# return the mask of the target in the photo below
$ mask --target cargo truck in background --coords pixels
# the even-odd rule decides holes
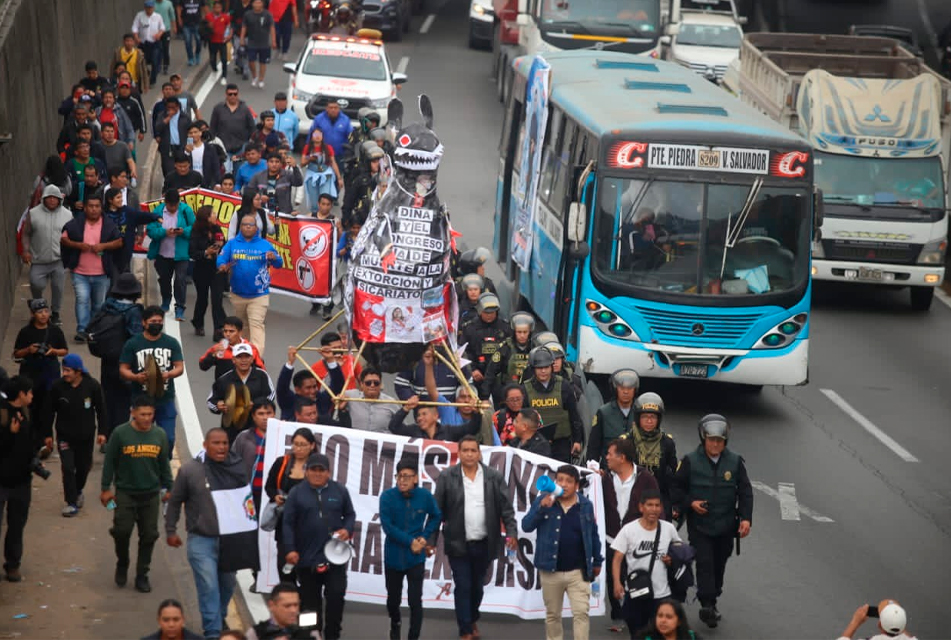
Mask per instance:
[[[813,279],[910,287],[912,308],[923,311],[930,308],[935,288],[944,282],[948,227],[951,130],[951,84],[891,38],[807,34],[751,33],[745,36],[738,59],[728,67],[722,86],[777,121],[804,136],[814,148],[815,184],[823,191],[824,219],[812,250]],[[780,170],[792,173],[801,170],[793,160]]]

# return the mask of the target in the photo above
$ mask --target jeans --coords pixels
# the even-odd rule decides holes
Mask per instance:
[[[142,42],[140,45],[147,63],[150,67],[150,85],[154,87],[162,64],[162,51],[160,42]]]
[[[169,401],[161,403],[156,403],[154,422],[164,429],[167,435],[169,446],[168,455],[171,460],[174,448],[177,412],[174,399]]]
[[[697,597],[704,607],[715,606],[718,598],[722,593],[722,589],[727,561],[733,551],[734,535],[730,533],[718,536],[710,536],[694,531],[689,531],[689,542],[695,549],[696,553],[695,560],[697,592]]]
[[[91,317],[99,311],[103,304],[110,285],[110,281],[107,275],[88,276],[72,272],[72,279],[75,295],[75,310],[77,321],[77,332],[81,333],[85,331]]]
[[[425,563],[421,563],[404,571],[389,568],[385,568],[385,580],[387,596],[386,605],[391,625],[400,625],[401,621],[400,608],[402,598],[403,582],[405,576],[408,585],[407,594],[408,603],[410,610],[410,623],[408,640],[419,640],[423,618],[422,595],[423,580],[425,571]]]
[[[232,305],[236,316],[242,320],[249,340],[257,347],[260,353],[264,353],[265,343],[265,319],[269,305],[269,294],[252,298],[244,298],[233,293],[231,297]]]
[[[23,533],[28,519],[32,488],[31,479],[15,487],[6,487],[0,486],[0,525],[2,525],[4,510],[6,514],[7,531],[4,541],[4,570],[19,569],[23,553]]]
[[[187,279],[188,260],[177,260],[157,255],[155,259],[155,268],[158,276],[163,308],[167,310],[171,304],[173,292],[173,276],[174,278],[174,294],[176,310],[184,311],[187,291]]]
[[[227,78],[227,45],[224,43],[217,43],[209,42],[209,55],[211,67],[213,71],[217,71],[217,64],[216,59],[220,60],[222,72],[222,78]]]
[[[613,560],[615,552],[610,543],[607,543],[607,553],[605,554],[606,582],[606,587],[607,595],[610,606],[610,615],[612,621],[619,621],[624,619],[623,600],[619,600],[614,596],[613,587]],[[620,578],[623,585],[627,575],[626,560],[622,560]]]
[[[65,501],[68,505],[77,506],[78,495],[82,493],[92,466],[95,440],[91,438],[84,440],[77,439],[71,440],[59,439],[57,445],[60,457],[63,477],[62,479]]]
[[[118,566],[125,569],[130,565],[130,543],[133,529],[138,528],[138,551],[136,567],[136,576],[146,576],[149,572],[154,546],[159,537],[158,523],[160,507],[160,498],[158,492],[143,494],[130,494],[117,491],[115,495],[116,508],[114,512],[114,520],[110,533],[114,539]]]
[[[480,615],[479,609],[484,595],[484,579],[490,563],[487,541],[483,540],[466,543],[467,552],[465,556],[450,556],[449,560],[454,584],[454,602],[456,618],[460,636],[472,634],[473,625],[478,622]]]
[[[193,280],[196,291],[196,298],[192,323],[197,328],[204,328],[204,319],[209,300],[209,290],[212,310],[212,328],[216,330],[222,327],[226,316],[223,305],[223,295],[225,278],[224,274],[218,274],[214,261],[205,260],[194,263]]]
[[[203,630],[205,638],[218,638],[222,631],[222,623],[227,614],[229,603],[235,590],[236,580],[234,572],[222,572],[218,570],[219,538],[202,536],[189,533],[187,541],[187,558],[194,576]]]
[[[562,640],[563,636],[562,610],[564,598],[567,593],[572,614],[573,640],[587,640],[589,636],[589,601],[591,584],[584,579],[582,570],[569,571],[540,571],[543,600],[546,607],[546,640]]]
[[[297,573],[301,602],[300,611],[305,612],[316,612],[318,616],[318,630],[322,631],[324,640],[340,640],[347,582],[347,565],[328,565],[324,573],[317,573],[314,567],[297,567]],[[327,601],[326,614],[323,609],[323,600],[325,596]]]
[[[163,69],[166,73],[170,63],[170,37],[171,39],[170,31],[166,30],[161,39],[161,58]]]
[[[276,39],[277,47],[282,54],[287,54],[291,43],[291,39],[293,31],[293,22],[281,20],[275,23]]]
[[[186,53],[188,60],[197,63],[200,58],[200,54],[202,45],[197,24],[191,25],[187,24],[183,24],[182,31],[185,41]]]
[[[48,282],[51,286],[51,295],[50,304],[52,313],[57,315],[60,313],[65,282],[65,270],[61,260],[52,263],[42,264],[33,263],[30,268],[29,278],[32,298],[39,298],[43,296]]]
[[[131,394],[129,384],[121,379],[119,372],[119,361],[105,358],[101,362],[101,369],[102,373],[101,382],[108,420],[108,425],[100,425],[100,433],[104,433],[108,436],[116,427],[130,420]]]
[[[304,178],[304,185],[306,197],[306,205],[312,214],[316,214],[318,207],[318,199],[320,195],[326,193],[336,200],[338,194],[337,187],[336,177],[333,171],[330,167],[326,167],[322,172],[315,169],[311,169],[309,165]]]

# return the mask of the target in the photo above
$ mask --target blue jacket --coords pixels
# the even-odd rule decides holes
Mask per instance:
[[[350,135],[352,131],[352,124],[350,118],[341,111],[336,120],[332,122],[325,112],[321,112],[313,121],[308,134],[308,141],[313,132],[318,128],[323,132],[324,138],[324,142],[333,148],[336,157],[340,157],[344,150],[344,146],[348,143]]]
[[[549,494],[540,494],[533,503],[528,513],[522,518],[522,528],[526,533],[537,529],[534,562],[535,567],[544,571],[555,571],[557,566],[560,525],[564,512],[557,500],[552,507],[541,507],[541,502]],[[592,502],[578,492],[578,498],[581,511],[580,515],[586,563],[585,580],[592,581],[594,576],[593,569],[602,566],[603,560],[600,538]]]
[[[274,128],[284,134],[292,147],[295,145],[295,141],[299,134],[300,122],[299,117],[292,109],[288,108],[282,113],[274,108],[275,119]]]
[[[410,547],[414,539],[421,537],[429,539],[441,523],[442,515],[432,494],[428,491],[419,487],[414,488],[409,498],[404,496],[396,486],[383,492],[380,497],[379,511],[383,530],[385,534],[384,553],[384,563],[386,568],[405,571],[426,561],[425,550],[417,554],[412,553]]]
[[[189,261],[189,246],[192,227],[195,221],[194,211],[185,202],[180,202],[178,208],[178,226],[184,230],[183,234],[175,238],[175,261]],[[156,221],[149,223],[146,228],[146,232],[151,241],[148,250],[147,258],[153,260],[159,256],[161,242],[166,236],[166,231],[163,226],[163,218],[165,210],[165,203],[163,202],[152,212],[158,217]]]
[[[324,547],[336,530],[345,529],[352,535],[356,516],[348,490],[343,486],[332,480],[318,491],[305,480],[294,487],[287,496],[283,513],[282,526],[283,542],[288,552],[297,552],[300,556],[297,567],[311,568],[327,562],[324,552]],[[324,518],[318,516],[318,492],[320,496],[320,504]]]
[[[242,164],[235,176],[235,190],[240,193],[254,175],[267,170],[267,164],[265,160],[261,159],[255,164],[246,163]]]
[[[279,268],[283,266],[283,260],[269,241],[256,234],[250,241],[240,234],[226,243],[219,254],[216,264],[218,268],[234,261],[231,273],[231,285],[233,293],[243,298],[254,298],[269,294],[270,276],[269,266],[273,266]],[[265,256],[268,251],[275,253],[275,258],[269,262]]]

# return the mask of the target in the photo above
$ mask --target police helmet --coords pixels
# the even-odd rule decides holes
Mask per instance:
[[[351,6],[346,2],[342,2],[337,8],[337,15],[342,17],[351,13]]]
[[[371,160],[381,159],[386,153],[374,142],[368,141],[361,144],[361,149],[363,156]]]
[[[554,342],[555,343],[559,343],[559,338],[554,332],[548,331],[542,331],[534,336],[533,341],[536,346],[544,346]]]
[[[476,308],[478,313],[491,312],[498,313],[500,306],[499,298],[494,294],[490,292],[485,292],[480,295]]]
[[[535,318],[529,312],[518,312],[513,314],[510,320],[510,325],[513,331],[517,330],[519,328],[528,328],[529,332],[533,330],[535,326]]]
[[[463,291],[467,291],[469,288],[478,287],[481,292],[485,288],[484,279],[477,274],[472,273],[466,275],[461,279],[461,283]]]
[[[270,110],[265,110],[261,112],[260,117],[261,122],[268,118],[272,118],[271,119],[275,118],[275,114],[274,111]]]
[[[377,128],[379,126],[381,121],[381,117],[379,113],[375,109],[371,109],[369,113],[365,116],[365,120],[371,122],[375,122]]]
[[[367,118],[370,113],[374,113],[373,109],[365,106],[360,108],[357,113],[358,119],[362,121]]]
[[[637,415],[644,413],[651,413],[655,414],[659,417],[663,416],[665,412],[665,408],[663,400],[658,394],[651,392],[647,392],[637,397],[634,404],[634,410]]]
[[[386,130],[381,127],[375,127],[369,132],[369,136],[372,141],[377,142],[381,142],[385,141],[386,137]]]
[[[476,272],[478,268],[486,263],[492,256],[491,251],[483,247],[479,247],[465,251],[461,254],[458,260],[458,267],[462,273],[471,273]]]
[[[726,418],[719,414],[708,414],[700,419],[698,426],[698,431],[701,443],[708,437],[719,438],[725,441],[729,438],[730,424]]]
[[[553,355],[554,359],[564,359],[566,356],[566,352],[563,346],[558,342],[550,342],[544,346],[549,349]]]
[[[554,355],[550,349],[544,346],[539,346],[532,349],[529,354],[528,361],[528,367],[533,368],[541,368],[554,366]]]
[[[612,390],[615,390],[619,388],[632,388],[636,391],[639,386],[639,376],[633,369],[627,368],[616,370],[610,377],[610,385]]]

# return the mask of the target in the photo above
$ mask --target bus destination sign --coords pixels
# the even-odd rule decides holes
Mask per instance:
[[[765,149],[724,147],[619,141],[609,146],[607,161],[608,167],[624,169],[641,169],[645,168],[720,172],[765,175],[788,178],[798,178],[805,177],[809,154],[804,152],[775,152]]]

